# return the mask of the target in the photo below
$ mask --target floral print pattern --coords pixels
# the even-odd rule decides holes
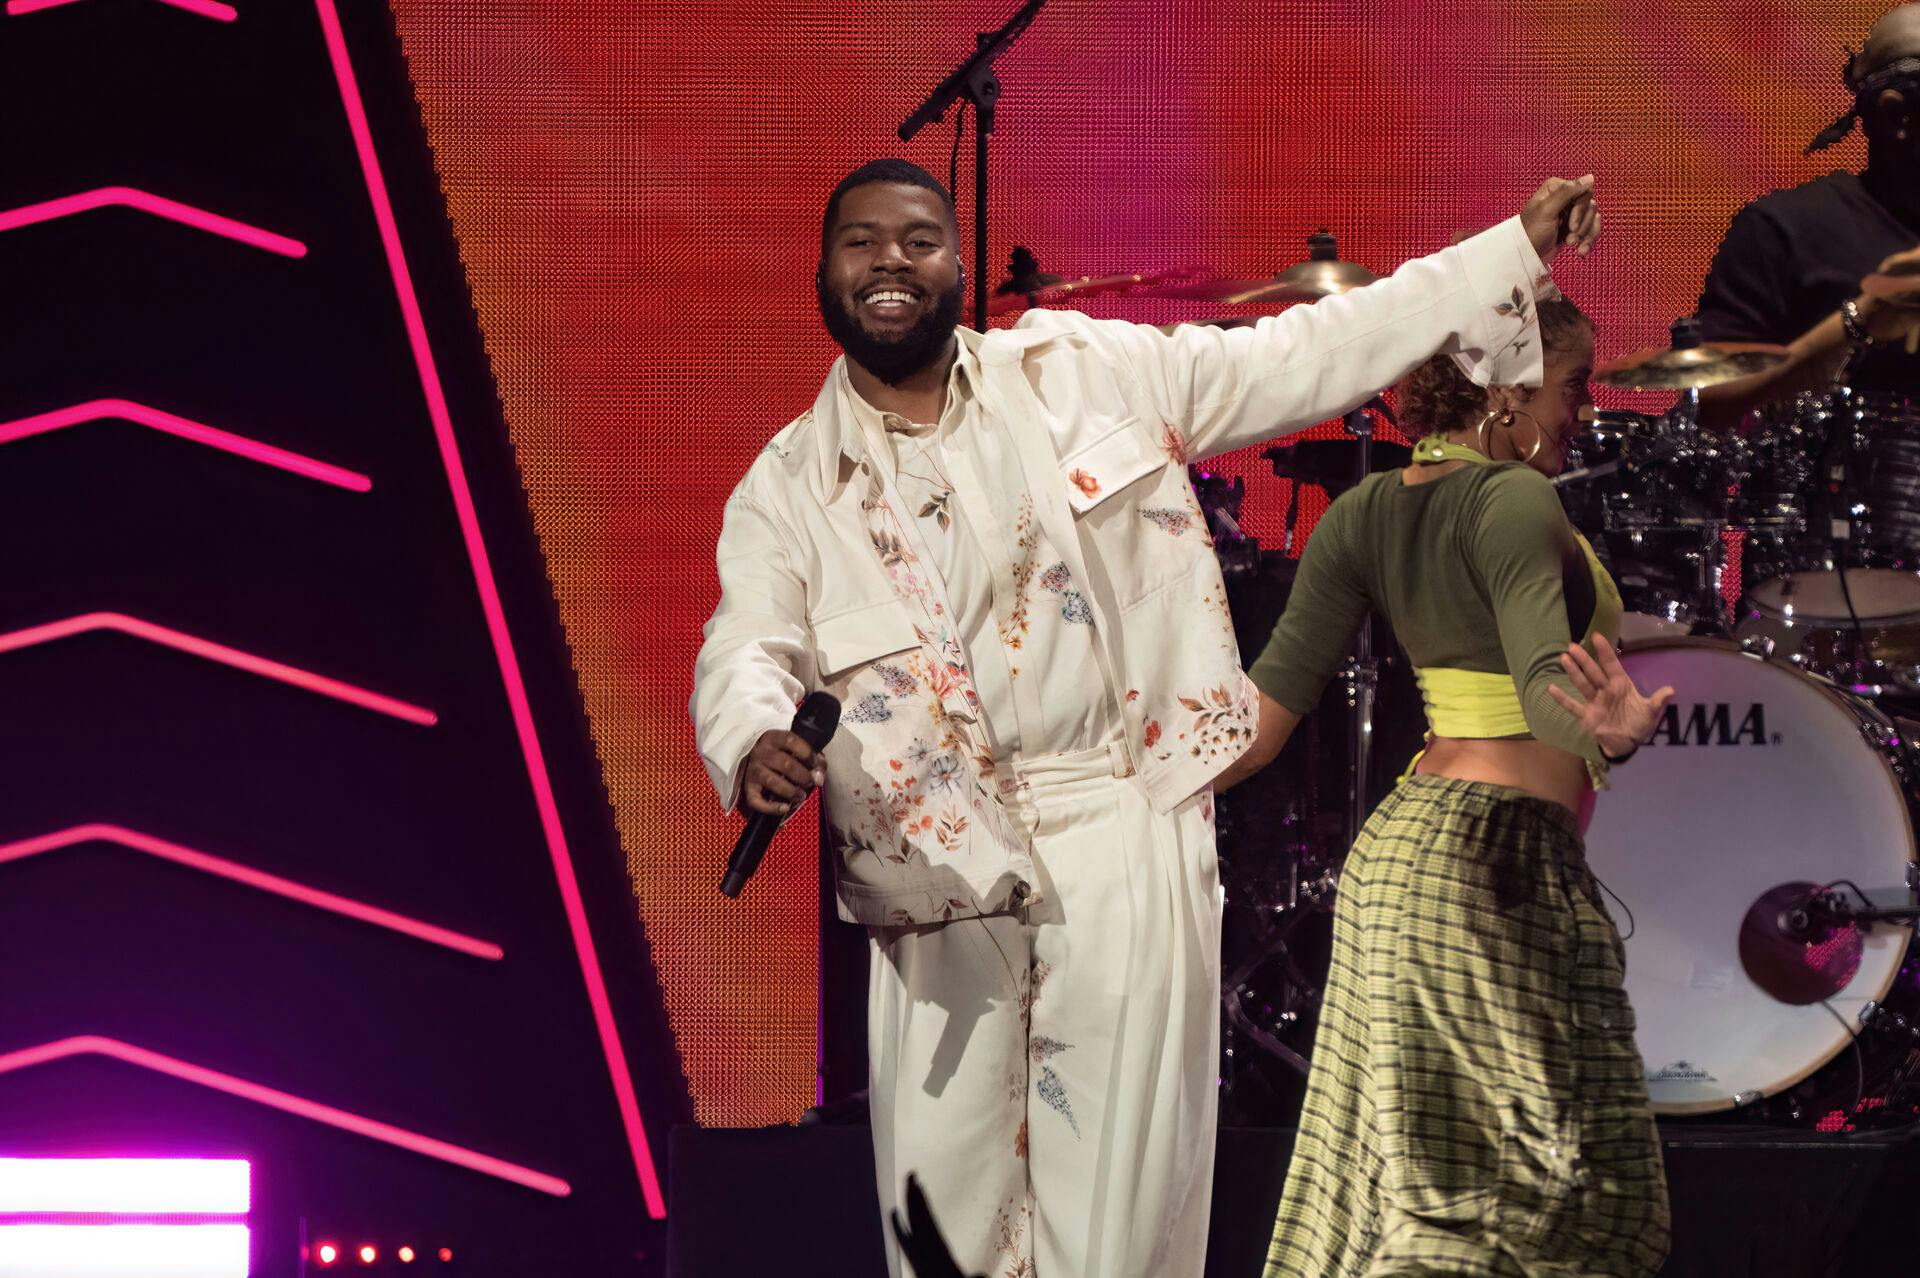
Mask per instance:
[[[1191,512],[1182,508],[1158,507],[1160,508],[1142,508],[1140,512],[1142,516],[1161,530],[1175,537],[1181,536],[1193,526]]]

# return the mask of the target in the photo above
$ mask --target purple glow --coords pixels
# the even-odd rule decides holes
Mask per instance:
[[[238,1224],[158,1225],[106,1225],[0,1224],[0,1274],[17,1278],[248,1278],[250,1241],[248,1227]]]
[[[129,1158],[0,1158],[0,1213],[17,1214],[65,1213],[95,1213],[245,1215],[250,1207],[249,1163],[243,1159]]]

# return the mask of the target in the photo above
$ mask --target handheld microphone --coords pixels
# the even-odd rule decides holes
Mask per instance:
[[[720,886],[721,894],[736,899],[757,868],[771,840],[786,817],[769,813],[753,812],[736,842]],[[816,691],[808,695],[800,704],[790,730],[815,751],[823,749],[837,730],[841,709],[840,702],[828,693]]]

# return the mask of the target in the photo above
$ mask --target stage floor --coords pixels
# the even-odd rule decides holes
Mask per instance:
[[[1920,1147],[1910,1133],[1845,1137],[1717,1124],[1675,1123],[1662,1126],[1674,1211],[1676,1238],[1663,1278],[1819,1278],[1881,1264],[1911,1265],[1920,1234]],[[868,1129],[851,1125],[750,1129],[678,1128],[670,1141],[669,1278],[812,1278],[884,1278]],[[1222,1128],[1217,1158],[1207,1278],[1259,1278],[1294,1133],[1291,1129]]]

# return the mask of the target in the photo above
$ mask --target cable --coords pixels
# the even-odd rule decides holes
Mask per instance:
[[[1840,1025],[1849,1038],[1849,1044],[1853,1051],[1856,1067],[1856,1091],[1855,1100],[1847,1113],[1849,1121],[1857,1119],[1861,1105],[1864,1100],[1865,1083],[1864,1076],[1864,1056],[1858,1041],[1859,1033],[1850,1026],[1845,1018],[1833,1007],[1829,999],[1823,999],[1819,1002]]]
[[[1854,658],[1857,675],[1864,675],[1869,653],[1861,621],[1855,608],[1847,578],[1847,568],[1843,559],[1836,557],[1836,572],[1850,621],[1853,635]]]
[[[1628,924],[1628,931],[1620,938],[1622,942],[1631,939],[1637,930],[1637,924],[1630,908],[1627,903],[1595,874],[1589,869],[1589,874],[1600,888],[1618,904],[1626,916]]]

